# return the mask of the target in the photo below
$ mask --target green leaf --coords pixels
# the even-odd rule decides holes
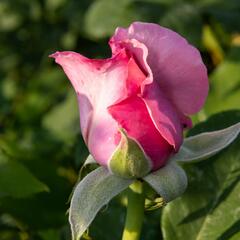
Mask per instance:
[[[79,125],[79,116],[77,102],[77,98],[74,92],[70,91],[67,95],[65,101],[62,102],[55,107],[49,112],[45,116],[43,119],[43,126],[47,129],[57,138],[67,143],[72,142],[69,140],[72,140],[80,130]]]
[[[84,232],[88,227],[95,217],[99,210],[111,200],[115,196],[128,187],[132,182],[132,180],[123,179],[111,174],[110,172],[103,167],[100,167],[89,174],[78,184],[74,191],[73,196],[71,202],[69,214],[69,219],[71,226],[73,240],[79,240]]]
[[[212,114],[217,112],[226,110],[230,109],[239,108],[240,90],[239,84],[240,82],[240,77],[239,73],[240,65],[240,47],[232,47],[229,52],[229,53],[221,64],[214,70],[210,76],[210,80],[211,84],[210,93],[205,106],[206,112]]]
[[[206,161],[201,162],[194,164],[185,166],[189,181],[189,185],[186,192],[179,198],[172,202],[164,208],[162,219],[162,228],[164,239],[169,240],[173,239],[178,240],[186,239],[190,240],[229,239],[237,239],[236,236],[239,235],[240,223],[240,216],[239,205],[240,199],[239,195],[240,187],[240,151],[239,147],[240,141],[239,137],[235,142],[222,152]],[[199,133],[205,130],[209,131],[221,128],[240,121],[240,111],[232,111],[228,113],[222,113],[214,116],[204,123],[199,124],[192,132]]]
[[[184,171],[181,167],[179,167],[175,161],[170,161],[167,165],[154,172],[149,174],[143,178],[164,200],[166,202],[168,202],[176,198],[182,194],[185,190],[187,186],[187,177]]]
[[[221,130],[203,133],[185,139],[184,142],[179,151],[176,155],[174,155],[172,159],[183,163],[190,163],[200,161],[210,157],[217,153],[226,147],[234,141],[238,135],[240,131],[240,123],[237,123],[237,124]]]
[[[3,197],[10,196],[16,198],[25,198],[37,193],[45,191],[49,191],[48,187],[37,179],[37,178],[33,176],[31,172],[25,167],[21,164],[19,162],[7,159],[0,151],[0,196]]]
[[[160,25],[167,27],[177,32],[185,37],[190,43],[195,45],[196,46],[201,46],[201,39],[202,23],[201,16],[199,10],[195,5],[181,2],[180,4],[172,2],[172,4],[170,8],[164,13],[159,22]],[[181,19],[181,21],[178,20]]]
[[[60,231],[58,231],[55,229],[49,229],[45,230],[39,231],[38,235],[40,236],[42,240],[57,240],[61,239],[60,235]]]
[[[85,18],[85,29],[89,36],[93,38],[103,38],[112,35],[116,27],[120,26],[125,27],[135,20],[139,18],[138,14],[130,8],[130,4],[134,1],[132,0],[122,0],[117,2],[117,6],[115,0],[95,0],[92,4],[86,13]],[[101,19],[101,21],[98,20]]]
[[[223,0],[204,0],[200,1],[199,5],[202,5],[202,9],[204,13],[211,16],[211,18],[216,20],[229,32],[239,32],[240,28],[239,23],[238,25],[240,18],[240,2],[237,0],[231,0],[227,1]]]

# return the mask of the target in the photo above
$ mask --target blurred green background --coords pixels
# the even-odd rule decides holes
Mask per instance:
[[[67,217],[68,200],[82,164],[88,153],[80,134],[78,110],[75,94],[62,70],[47,56],[57,50],[71,50],[79,52],[88,57],[103,58],[111,56],[107,41],[117,26],[127,26],[134,20],[159,23],[176,31],[185,37],[200,50],[209,72],[211,90],[205,108],[193,118],[195,123],[206,120],[212,114],[223,111],[240,108],[240,0],[81,0],[0,0],[0,7],[0,240],[70,240],[70,235]],[[120,239],[125,213],[121,198],[116,198],[107,208],[102,211],[92,225],[87,239],[104,240]],[[143,240],[162,240],[162,232],[160,228],[160,210],[146,213]],[[219,118],[221,123],[228,125],[229,114],[239,119],[240,113],[235,111]],[[230,239],[237,231],[230,234],[218,239]],[[240,215],[236,219],[238,230],[240,227]],[[175,235],[172,240],[178,239]]]

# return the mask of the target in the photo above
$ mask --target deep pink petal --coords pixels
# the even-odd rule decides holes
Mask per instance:
[[[156,127],[160,133],[168,143],[174,147],[177,152],[182,142],[182,138],[183,126],[178,114],[175,108],[162,92],[157,83],[153,82],[152,84],[146,85],[143,97],[143,99],[147,107],[149,113]]]
[[[156,24],[135,22],[128,29],[118,28],[110,42],[113,49],[115,43],[117,47],[122,42],[130,41],[131,39],[136,40],[145,45],[148,50],[147,62],[151,69],[153,74],[153,80],[158,82],[162,90],[172,103],[177,107],[178,111],[184,115],[192,114],[198,112],[205,102],[208,92],[208,82],[207,71],[202,61],[199,51],[188,43],[185,39],[178,34],[166,28],[164,28]]]
[[[172,146],[167,143],[167,142],[161,135],[154,125],[149,115],[148,111],[144,102],[141,98],[136,96],[136,97],[129,98],[113,106],[109,107],[109,111],[113,117],[119,124],[123,128],[124,128],[129,136],[138,142],[145,152],[146,155],[151,159],[153,166],[153,171],[164,165],[169,157],[173,150]]]
[[[146,79],[146,75],[143,72],[139,67],[138,65],[133,58],[130,58],[129,62],[128,63],[128,74],[127,81],[126,85],[128,93],[128,96],[132,96],[137,94],[140,93],[142,84],[145,80]]]

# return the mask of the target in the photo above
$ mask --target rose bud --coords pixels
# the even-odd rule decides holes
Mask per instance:
[[[109,41],[112,51],[112,57],[107,59],[89,59],[77,53],[68,51],[55,53],[51,55],[62,68],[70,80],[77,94],[79,103],[81,132],[91,154],[99,164],[107,167],[112,173],[128,178],[141,177],[164,166],[170,157],[179,150],[183,140],[183,129],[191,126],[191,119],[187,116],[196,113],[202,108],[208,93],[208,82],[207,71],[202,61],[199,51],[188,43],[183,37],[171,30],[152,23],[135,22],[128,28],[117,28],[115,34]]]

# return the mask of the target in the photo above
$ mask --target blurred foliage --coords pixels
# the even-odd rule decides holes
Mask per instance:
[[[202,121],[214,113],[240,107],[240,0],[234,0],[86,0],[0,0],[0,7],[0,200],[0,240],[68,240],[70,236],[67,218],[68,200],[82,164],[88,153],[80,133],[77,102],[74,92],[65,76],[47,55],[57,50],[74,50],[90,57],[106,57],[111,54],[106,42],[117,26],[127,26],[134,20],[153,22],[169,27],[178,32],[199,48],[209,71],[211,88],[210,94],[204,110],[193,118],[195,123]],[[120,237],[125,214],[123,200],[124,196],[119,196],[107,208],[100,213],[90,228],[88,239],[106,240]],[[198,165],[189,169],[190,176],[206,171],[213,184],[219,177],[218,168],[223,168],[224,160],[229,160],[225,172],[235,167],[239,155],[229,158],[227,152],[209,166]],[[146,213],[143,240],[162,239],[159,222],[160,210]],[[220,239],[229,239],[234,236],[239,225],[228,219]],[[200,177],[190,184],[189,192],[193,188],[208,192],[204,179]],[[196,210],[206,206],[195,197],[192,208]],[[214,191],[204,196],[209,204],[214,200],[217,193]],[[180,199],[168,206],[164,212],[173,210]],[[187,216],[180,231],[189,230]],[[214,225],[220,226],[216,218],[217,212],[210,217]],[[239,185],[228,188],[230,198]],[[221,208],[225,211],[230,211],[227,206],[219,205],[216,211]],[[222,123],[228,122],[227,117],[215,120]],[[198,228],[201,220],[197,220],[191,228]],[[214,165],[217,161],[222,162],[216,170]],[[208,216],[208,207],[201,216]],[[182,199],[188,198],[188,192]],[[205,223],[205,229],[210,228]],[[173,232],[175,226],[170,226]],[[165,212],[165,226],[167,217]],[[240,219],[238,214],[236,222]],[[224,186],[219,185],[219,190]]]

